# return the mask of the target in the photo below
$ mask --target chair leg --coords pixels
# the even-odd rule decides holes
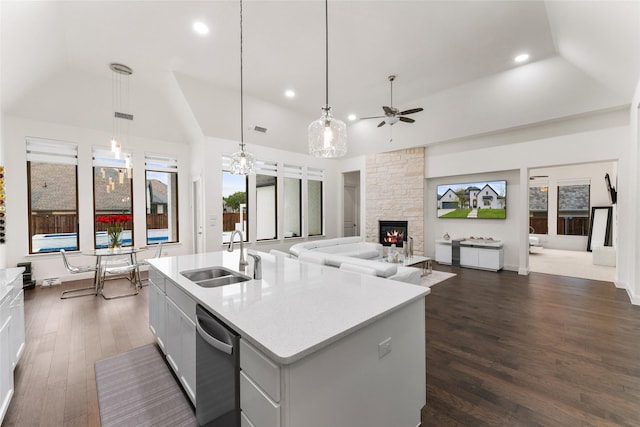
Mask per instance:
[[[94,276],[94,285],[90,287],[87,287],[63,291],[61,294],[60,299],[66,299],[78,297],[89,296],[97,296],[98,290],[96,285],[97,277],[97,270]],[[91,290],[94,292],[88,293],[84,293],[77,295],[74,294],[77,292],[81,292]]]
[[[137,283],[135,280],[135,271],[132,271],[129,275],[129,277],[123,277],[130,281],[134,286],[134,292],[123,294],[118,295],[110,296],[105,295],[104,290],[104,283],[106,279],[106,272],[103,273],[101,283],[100,292],[102,296],[105,300],[109,300],[121,298],[138,295],[139,293],[139,288]]]

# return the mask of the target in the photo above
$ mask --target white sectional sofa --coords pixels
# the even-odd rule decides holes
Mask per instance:
[[[299,243],[292,246],[289,250],[291,256],[305,262],[311,262],[373,275],[380,277],[419,285],[421,281],[421,269],[403,266],[381,261],[383,250],[382,245],[378,243],[365,242],[362,237],[344,237]]]

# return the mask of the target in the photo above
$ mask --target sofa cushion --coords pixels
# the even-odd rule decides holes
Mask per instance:
[[[306,262],[316,263],[317,264],[328,265],[327,260],[329,254],[324,254],[320,252],[313,251],[307,250],[309,251],[304,251],[298,256],[298,260]]]
[[[376,276],[386,278],[390,277],[397,273],[397,266],[394,264],[375,261],[332,254],[325,258],[325,264],[331,266],[339,268],[344,263],[366,267],[375,270]]]
[[[421,269],[412,267],[398,266],[397,273],[387,278],[389,279],[409,283],[417,285],[421,285],[422,273]]]
[[[339,268],[342,270],[355,272],[372,276],[376,276],[376,270],[372,268],[364,266],[353,264],[346,263],[342,263]]]
[[[382,245],[378,243],[364,242],[361,236],[337,238],[298,243],[290,247],[289,251],[293,256],[298,257],[305,251],[315,251],[366,259],[379,258],[382,253]]]

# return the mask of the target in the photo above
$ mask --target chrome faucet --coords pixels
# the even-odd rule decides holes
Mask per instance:
[[[239,268],[242,272],[248,264],[244,256],[244,247],[243,243],[244,239],[243,233],[239,230],[234,230],[231,235],[229,244],[228,248],[228,252],[233,252],[234,240],[236,233],[240,235],[240,253]]]
[[[259,255],[251,253],[247,253],[248,256],[253,258],[254,260],[254,267],[253,278],[257,280],[261,280],[262,278],[261,265],[261,258]]]

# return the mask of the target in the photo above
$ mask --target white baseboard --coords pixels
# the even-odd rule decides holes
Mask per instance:
[[[640,307],[640,297],[633,294],[629,289],[630,288],[625,288],[629,297],[630,301],[631,301],[632,305],[639,305]]]

